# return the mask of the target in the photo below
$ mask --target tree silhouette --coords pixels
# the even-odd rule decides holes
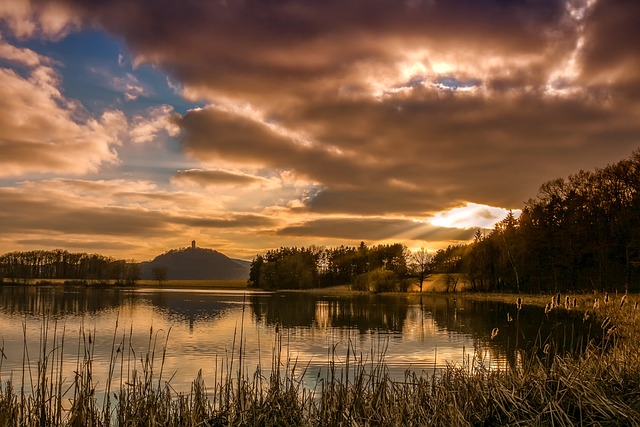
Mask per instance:
[[[151,273],[153,280],[159,281],[158,282],[158,286],[162,286],[163,282],[167,280],[168,274],[168,268],[165,266],[160,266],[152,268]]]
[[[422,247],[410,255],[409,269],[412,275],[418,279],[420,292],[423,292],[423,283],[433,273],[433,256],[423,247]]]

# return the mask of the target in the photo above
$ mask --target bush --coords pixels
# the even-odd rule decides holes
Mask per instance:
[[[353,290],[365,291],[376,292],[374,293],[401,291],[404,286],[402,286],[402,282],[394,272],[383,268],[379,268],[369,272],[357,276],[352,286]]]

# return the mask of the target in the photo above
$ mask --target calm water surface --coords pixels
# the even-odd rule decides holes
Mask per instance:
[[[333,353],[338,362],[344,362],[348,351],[367,361],[376,360],[382,353],[392,375],[401,379],[407,369],[420,373],[430,373],[451,363],[462,364],[469,361],[494,366],[506,366],[514,361],[515,349],[527,349],[551,335],[568,348],[578,348],[591,327],[583,322],[581,313],[558,311],[547,317],[541,309],[526,306],[517,314],[514,304],[471,301],[460,297],[426,295],[386,296],[326,296],[297,293],[246,293],[203,290],[153,289],[125,289],[52,286],[0,287],[0,346],[4,353],[0,367],[0,380],[20,382],[23,374],[23,357],[29,361],[34,373],[41,353],[62,355],[63,372],[70,383],[77,366],[78,354],[82,355],[90,333],[93,349],[93,374],[99,385],[105,382],[113,352],[120,347],[126,364],[140,368],[140,359],[155,348],[155,366],[159,368],[163,351],[165,347],[164,378],[174,375],[170,382],[175,390],[186,391],[201,368],[206,384],[212,384],[215,378],[229,367],[225,364],[234,357],[236,367],[240,341],[243,346],[243,366],[252,374],[259,364],[266,371],[270,370],[277,328],[282,336],[283,352],[308,370],[306,376],[310,383],[327,369],[328,354]],[[499,327],[499,335],[491,340],[491,330]],[[507,323],[507,312],[515,319]]]

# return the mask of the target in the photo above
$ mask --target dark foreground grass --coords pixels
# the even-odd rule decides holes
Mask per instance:
[[[480,360],[470,360],[463,366],[452,365],[441,371],[420,375],[408,372],[402,382],[392,379],[384,362],[384,351],[376,351],[364,358],[348,350],[346,358],[328,352],[329,369],[312,389],[304,384],[305,370],[283,350],[282,334],[277,334],[272,350],[272,361],[267,374],[259,366],[252,372],[243,364],[243,345],[239,344],[228,360],[221,361],[213,384],[208,388],[201,376],[195,378],[188,393],[176,393],[163,370],[164,350],[169,343],[156,343],[151,330],[148,350],[143,356],[132,354],[130,343],[114,338],[109,380],[98,389],[92,377],[93,349],[91,334],[82,332],[75,376],[69,385],[61,375],[63,334],[53,341],[59,343],[52,349],[41,343],[37,377],[30,380],[32,391],[14,388],[10,381],[0,386],[0,426],[352,426],[407,426],[522,425],[559,426],[582,425],[640,425],[640,350],[637,305],[624,299],[607,297],[583,314],[600,318],[599,340],[579,356],[555,355],[553,341],[522,356],[516,368],[496,370],[483,365]],[[569,308],[555,304],[549,310],[574,309],[569,299]]]

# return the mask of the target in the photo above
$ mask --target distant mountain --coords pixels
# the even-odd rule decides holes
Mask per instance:
[[[232,259],[233,261],[237,263],[241,266],[247,269],[247,271],[250,269],[251,263],[252,262],[244,260],[238,259]]]
[[[141,263],[141,279],[153,280],[152,270],[157,267],[165,267],[167,271],[167,279],[172,280],[248,280],[250,263],[244,260],[232,259],[216,250],[196,247],[194,243],[191,247],[171,250],[149,261]]]

